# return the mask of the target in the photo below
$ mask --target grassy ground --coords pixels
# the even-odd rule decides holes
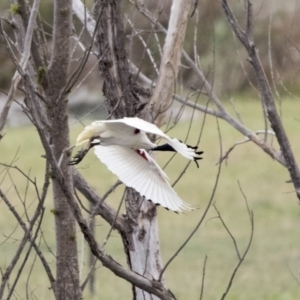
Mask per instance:
[[[250,235],[250,224],[244,200],[238,186],[239,182],[248,200],[249,205],[254,214],[255,226],[253,243],[245,261],[238,272],[227,299],[249,300],[254,299],[297,299],[300,289],[297,279],[300,262],[299,248],[299,235],[300,229],[299,206],[291,185],[284,182],[289,179],[288,172],[254,145],[248,143],[239,146],[232,152],[227,163],[223,165],[220,179],[214,201],[228,227],[235,237],[241,253],[245,248]],[[211,208],[202,226],[189,243],[169,267],[166,272],[166,281],[168,286],[179,299],[199,299],[204,259],[207,255],[204,291],[204,299],[220,299],[225,290],[232,272],[237,264],[237,258],[232,240],[217,217],[215,209]],[[217,173],[220,150],[216,120],[212,117],[207,117],[199,147],[206,152],[198,170],[193,163],[175,188],[179,195],[187,202],[201,208],[187,215],[178,215],[159,208],[158,213],[162,256],[164,263],[175,252],[198,222],[211,196]],[[1,163],[9,163],[16,157],[16,165],[37,180],[39,187],[43,181],[44,160],[41,156],[43,151],[39,143],[35,129],[31,127],[7,128],[5,138],[0,142]],[[35,207],[37,201],[32,187],[26,188],[26,180],[15,170],[11,170],[8,176],[0,167],[0,187],[20,213],[25,212],[20,199],[26,200],[25,206]],[[0,254],[0,266],[2,270],[8,265],[18,244],[21,233],[12,215],[2,201],[0,205]],[[39,261],[35,261],[34,270],[29,271],[35,256],[31,256],[19,281],[17,288],[19,294],[17,299],[25,299],[26,283],[29,276],[29,299],[53,299],[48,282]],[[125,282],[117,278],[100,265],[96,275],[95,287],[97,295],[94,299],[131,299],[131,287]],[[94,188],[101,194],[117,180],[91,153],[80,166],[80,171]],[[285,100],[282,107],[284,123],[295,153],[299,153],[299,123],[297,119],[300,109],[300,102]],[[55,234],[52,210],[51,192],[47,200],[42,231],[49,247],[41,240],[41,248],[44,252],[50,265],[54,271],[55,260],[51,251],[55,252]],[[254,131],[263,129],[259,102],[243,101],[236,102],[236,108],[239,112],[245,125]],[[227,151],[235,142],[243,140],[242,136],[224,122],[219,121],[222,138],[222,152]],[[106,246],[106,251],[121,263],[126,264],[118,234],[114,233]],[[173,182],[187,163],[184,159],[177,157],[167,166],[166,171]],[[198,116],[192,126],[188,142],[193,145],[197,139],[204,116]],[[98,239],[101,244],[108,231],[108,227],[102,219],[98,218],[96,230]],[[188,127],[188,122],[183,122],[169,133],[184,140]],[[106,200],[116,208],[124,187],[120,187]],[[84,257],[82,268],[82,281],[87,273],[87,250],[82,254],[82,242],[80,236],[79,243],[80,257]],[[161,166],[171,157],[167,154],[161,154],[157,158]],[[71,125],[72,142],[82,127]],[[87,290],[84,295],[84,299],[93,299]],[[17,187],[19,195],[15,192],[12,180]]]

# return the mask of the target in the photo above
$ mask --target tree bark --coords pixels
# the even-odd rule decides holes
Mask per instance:
[[[97,29],[97,39],[100,59],[99,68],[104,81],[103,90],[106,100],[108,111],[113,114],[116,118],[121,118],[125,116],[134,116],[139,113],[143,106],[134,90],[135,88],[129,71],[129,67],[125,47],[125,40],[120,1],[113,1],[97,0],[95,7],[96,19],[100,17]],[[140,195],[131,189],[127,189],[126,202],[127,221],[129,229],[127,235],[122,237],[128,263],[131,270],[150,279],[158,279],[162,268],[162,264],[160,254],[156,208],[152,203],[144,201]],[[160,299],[134,286],[133,287],[133,299]]]
[[[99,68],[104,81],[103,86],[103,92],[106,98],[106,104],[109,111],[111,113],[117,118],[121,118],[125,116],[133,116],[139,111],[140,103],[138,96],[134,93],[132,85],[132,79],[130,75],[128,62],[125,47],[125,37],[121,12],[120,1],[106,0],[98,0],[95,5],[96,19],[99,18],[99,21],[97,29],[97,44],[99,51]]]
[[[191,2],[190,0],[174,0],[171,9],[171,14],[169,22],[168,29],[164,45],[162,59],[160,66],[159,75],[155,90],[151,99],[151,110],[153,111],[153,115],[157,116],[155,123],[160,126],[164,123],[166,112],[170,106],[173,98],[173,94],[175,94],[177,78],[182,52],[183,44],[185,36],[188,19],[188,14],[190,10]]]
[[[158,280],[163,267],[160,252],[159,237],[159,233],[157,221],[157,209],[151,202],[141,200],[141,196],[132,189],[127,189],[127,196],[126,207],[128,219],[131,230],[130,244],[126,249],[128,256],[129,264],[132,270],[150,279]],[[153,295],[149,294],[143,290],[134,286],[133,287],[133,291],[134,299],[160,299]],[[162,282],[165,288],[166,288],[164,280]]]
[[[68,79],[70,62],[70,39],[72,31],[72,0],[56,0],[54,3],[54,22],[53,45],[50,64],[48,72],[48,87],[45,92],[46,92],[48,103],[48,119],[51,125],[50,139],[57,162],[64,151],[69,145],[68,108],[68,102],[67,95],[64,91]],[[61,189],[60,184],[53,178],[54,211],[56,232],[56,286],[55,291],[56,299],[81,299],[81,292],[79,280],[79,274],[77,253],[76,230],[76,221],[69,206],[64,193]],[[65,179],[73,187],[73,178],[71,172],[71,168],[67,165],[68,157],[64,156],[61,165],[61,169]]]

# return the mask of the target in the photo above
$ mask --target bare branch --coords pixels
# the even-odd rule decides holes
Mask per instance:
[[[171,257],[165,265],[159,276],[159,281],[163,279],[162,278],[163,274],[172,261],[176,258],[181,251],[186,245],[197,231],[203,222],[213,202],[213,201],[218,185],[221,172],[222,162],[218,167],[218,171],[216,177],[215,183],[213,188],[212,193],[204,211],[198,223],[192,231],[187,238],[179,248]],[[220,157],[222,157],[222,140],[220,132],[219,124],[218,123],[218,119],[216,119],[218,128],[220,147]]]
[[[159,72],[159,71],[153,56],[148,46],[149,42],[147,43],[143,38],[140,33],[140,32],[137,31],[134,26],[130,19],[127,16],[127,21],[131,27],[134,33],[135,34],[137,35],[143,46],[148,56],[155,71],[158,76]],[[144,59],[141,59],[141,63],[143,60]]]
[[[248,214],[250,219],[251,229],[250,237],[248,243],[244,252],[242,256],[240,257],[238,262],[235,268],[234,269],[229,281],[226,289],[221,298],[221,300],[224,300],[228,293],[231,287],[236,274],[242,263],[243,263],[246,256],[251,246],[253,238],[254,232],[254,219],[253,212],[250,210],[247,199],[243,191],[239,182],[238,181],[239,188],[245,201],[246,206]]]
[[[9,201],[4,194],[0,188],[0,196],[5,203],[18,221],[25,233],[13,258],[10,264],[7,268],[2,277],[2,281],[0,287],[0,298],[3,298],[5,287],[13,270],[17,263],[24,248],[26,244],[28,239],[33,242],[32,245],[36,245],[33,247],[37,248],[36,244],[35,244],[33,239],[31,236],[31,232],[36,221],[39,217],[41,215],[44,202],[44,198],[43,201],[39,201],[39,203],[32,218],[31,218],[28,228],[25,224]],[[52,281],[51,284],[53,283]]]
[[[96,24],[96,22],[88,10],[83,3],[79,0],[72,0],[72,7],[73,11],[79,19],[80,20],[82,24],[84,24],[91,37],[94,35]]]
[[[110,237],[111,233],[114,228],[114,225],[115,219],[112,225],[111,223],[111,226],[106,236],[106,238],[105,238],[101,247],[104,249],[104,248],[108,241]],[[117,211],[116,218],[117,218],[120,212],[121,207],[124,201],[125,195],[126,192],[124,190],[123,195],[119,204]]]
[[[262,101],[266,108],[268,118],[275,133],[283,155],[285,163],[284,164],[288,169],[296,191],[298,199],[300,200],[300,172],[294,156],[287,136],[276,107],[266,75],[263,68],[253,40],[251,31],[247,32],[247,34],[240,34],[239,28],[231,10],[226,0],[222,0],[222,6],[225,14],[233,30],[240,41],[244,46],[248,53],[250,62],[256,75]],[[250,0],[247,0],[247,18],[249,18],[248,24],[249,23],[253,22],[252,17],[252,5]],[[249,25],[249,30],[252,28]]]
[[[207,260],[207,256],[206,254],[203,266],[202,277],[201,287],[200,296],[200,300],[202,300],[204,292],[204,288],[205,274]]]
[[[117,213],[109,206],[97,195],[83,178],[80,174],[79,172],[74,169],[73,175],[75,187],[86,197],[88,201],[92,202],[95,206],[99,205],[99,210],[96,212],[99,214],[110,224],[114,224],[115,229],[116,229],[122,234],[126,234],[126,220],[121,216],[116,217]]]
[[[223,226],[229,235],[233,242],[235,250],[237,254],[239,260],[241,260],[241,258],[240,251],[239,251],[237,243],[235,238],[227,226],[220,213],[218,209],[217,208],[216,204],[213,205],[218,215],[219,220],[220,219]]]
[[[39,6],[41,0],[34,0],[33,4],[27,30],[26,31],[26,35],[24,41],[24,47],[21,59],[19,65],[19,67],[24,73],[30,56],[30,52],[33,35],[34,30]],[[10,88],[6,102],[0,116],[0,134],[3,129],[11,106],[13,102],[14,96],[22,75],[19,71],[16,71],[12,79],[12,83]],[[2,24],[1,26],[2,35],[3,33]]]
[[[199,110],[218,117],[226,121],[227,122],[238,131],[248,138],[253,142],[274,159],[284,166],[287,166],[284,158],[273,148],[268,144],[256,136],[256,134],[250,130],[237,120],[228,114],[224,108],[221,101],[213,91],[213,89],[203,72],[195,63],[185,51],[182,52],[184,58],[203,84],[204,89],[212,102],[215,104],[218,110],[214,110],[208,109],[200,105],[196,105],[192,102],[187,101],[186,104],[191,107],[194,107]],[[155,22],[155,19],[147,9],[143,6],[140,12],[145,16],[153,23]],[[166,29],[159,23],[157,23],[158,28],[163,32],[166,33]],[[139,77],[147,84],[152,83],[144,76]],[[176,96],[174,97],[182,103],[185,101]],[[232,21],[236,20],[235,19],[231,11],[232,17],[233,17]],[[240,35],[244,34],[240,29]]]
[[[222,156],[217,164],[219,164],[221,161],[226,160],[226,163],[229,158],[230,153],[234,150],[236,146],[246,143],[250,141],[248,138],[246,138],[242,141],[240,141],[233,144],[226,152],[223,157]]]
[[[52,165],[58,179],[72,209],[79,226],[94,255],[102,262],[105,267],[109,268],[112,272],[144,290],[148,292],[156,295],[162,299],[173,299],[169,292],[165,290],[161,284],[157,282],[151,281],[131,271],[124,268],[118,263],[109,256],[104,253],[97,243],[92,234],[86,221],[85,221],[68,185],[61,173],[60,169],[59,169],[55,160],[51,159]],[[48,152],[51,147],[47,147]],[[49,153],[52,157],[54,156]]]
[[[99,202],[93,207],[93,211],[92,211],[90,216],[89,219],[89,223],[93,222],[93,220],[96,214],[99,214],[100,209],[102,205],[102,204],[109,195],[113,192],[114,192],[117,187],[122,184],[122,182],[118,180],[103,196]],[[118,216],[118,212],[116,212],[115,217],[111,225],[112,227],[116,220],[116,219]]]
[[[36,239],[38,235],[43,218],[44,212],[44,208],[42,207],[40,215],[40,219],[35,233],[30,242],[30,245],[26,253],[22,263],[19,269],[16,277],[13,284],[12,285],[9,293],[7,297],[7,300],[9,300],[15,290],[16,285],[21,275],[27,261],[31,252],[33,246],[36,245],[37,249],[38,247],[35,242]]]
[[[226,121],[238,131],[240,132],[247,138],[253,142],[274,159],[284,166],[287,167],[285,160],[280,153],[279,153],[267,143],[256,136],[256,134],[247,128],[241,123],[229,115],[225,110],[220,100],[214,93],[211,86],[202,71],[194,62],[188,55],[184,50],[183,55],[189,65],[195,73],[204,84],[204,88],[207,92],[207,94],[216,106],[217,106],[218,110],[208,108],[201,105],[195,103],[189,100],[184,99],[178,95],[174,95],[174,99],[189,106],[198,110],[220,118]],[[166,33],[166,29],[152,16],[150,11],[147,10],[145,6],[138,6],[138,8],[142,14],[148,18],[152,23],[157,25],[160,31]],[[153,81],[148,78],[143,74],[139,71],[139,79],[140,79],[151,87],[153,85]],[[236,21],[230,9],[231,21],[235,24]],[[132,63],[131,66],[136,73],[138,70]],[[239,28],[239,34],[244,35],[245,33]]]
[[[84,290],[87,284],[94,274],[95,270],[96,263],[98,262],[98,259],[96,258],[95,257],[91,265],[90,269],[86,278],[83,282],[81,286],[82,291]]]

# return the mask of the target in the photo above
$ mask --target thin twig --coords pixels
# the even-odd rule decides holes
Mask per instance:
[[[200,300],[202,300],[204,292],[204,288],[205,274],[207,260],[207,256],[206,254],[203,266],[202,276],[201,287],[200,296]]]
[[[17,275],[12,285],[9,293],[7,297],[7,300],[9,300],[11,297],[14,291],[18,281],[27,262],[32,249],[34,244],[36,245],[35,241],[38,235],[42,222],[44,214],[44,209],[43,207],[40,215],[40,219],[36,230],[35,233],[30,242],[30,245],[26,253],[22,263],[17,273]],[[33,268],[33,265],[32,266]]]
[[[118,186],[122,184],[122,182],[118,180],[103,196],[99,202],[98,200],[98,202],[94,207],[89,218],[89,224],[91,224],[91,223],[95,217],[99,212],[99,210],[103,203],[106,199]],[[118,216],[118,210],[115,215],[115,217],[111,225],[115,224],[116,219]]]
[[[237,254],[239,260],[241,260],[241,257],[236,240],[235,238],[227,226],[220,213],[218,209],[217,208],[216,204],[213,204],[214,207],[223,226],[229,235],[233,242],[235,250]]]
[[[227,295],[228,294],[231,287],[236,274],[238,270],[244,261],[245,258],[249,250],[252,243],[254,232],[254,219],[253,212],[250,210],[247,199],[241,187],[240,182],[238,182],[239,188],[243,197],[244,198],[248,214],[250,219],[251,229],[250,237],[246,248],[243,254],[239,260],[235,268],[234,269],[230,278],[227,286],[226,289],[221,298],[221,300],[224,300]]]
[[[220,164],[219,164],[215,182],[210,198],[202,215],[198,223],[192,231],[187,238],[179,248],[171,257],[165,265],[161,272],[160,273],[158,281],[161,281],[163,275],[167,268],[170,264],[178,255],[181,251],[187,244],[193,236],[196,233],[203,222],[212,204],[218,185],[221,172],[222,163]],[[220,157],[222,157],[222,140],[219,126],[218,119],[216,119],[218,129],[220,146]]]
[[[257,78],[258,86],[262,100],[262,104],[265,108],[272,128],[276,135],[277,140],[281,148],[283,165],[287,168],[293,181],[293,182],[298,199],[300,200],[300,171],[294,155],[290,145],[290,143],[279,115],[276,107],[269,83],[253,40],[252,34],[251,30],[244,32],[239,27],[233,13],[226,0],[222,0],[222,4],[223,10],[231,26],[237,37],[244,46],[248,53],[249,59]],[[247,16],[248,22],[252,22],[252,3],[250,0],[246,0]]]
[[[30,56],[31,45],[38,11],[40,0],[34,0],[31,10],[31,12],[28,24],[24,41],[24,47],[21,59],[18,64],[19,68],[24,73]],[[10,88],[6,102],[0,116],[0,134],[3,129],[11,106],[13,102],[14,96],[19,83],[21,79],[22,73],[17,70],[14,75],[12,79],[12,83]],[[3,37],[4,37],[3,32],[2,23],[0,26]],[[8,44],[5,37],[6,44]]]
[[[115,219],[111,225],[108,233],[102,245],[103,250],[108,241],[110,237],[111,233],[114,228],[115,221],[119,214],[120,210],[125,198],[125,189],[121,200],[118,207],[117,212]]]

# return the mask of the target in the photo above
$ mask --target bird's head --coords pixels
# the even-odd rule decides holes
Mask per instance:
[[[99,133],[99,129],[96,125],[95,127],[93,124],[91,125],[86,126],[84,130],[78,135],[76,142],[76,146],[78,146],[87,142],[92,138],[98,136],[100,132]]]

